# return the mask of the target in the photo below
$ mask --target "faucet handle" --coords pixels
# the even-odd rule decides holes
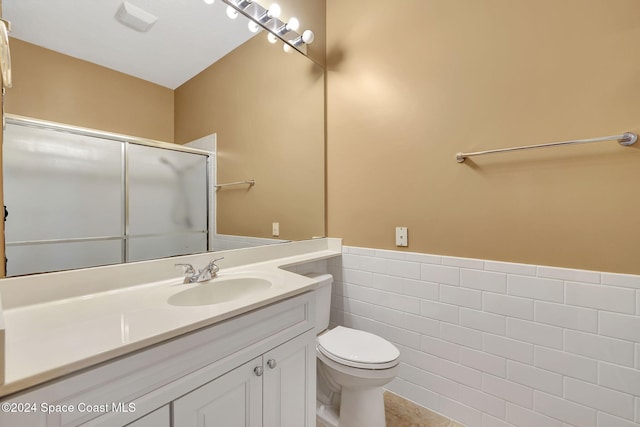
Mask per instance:
[[[196,274],[196,271],[192,264],[186,263],[175,263],[177,264],[173,264],[177,267],[182,266],[180,267],[184,267],[184,274]]]
[[[210,261],[207,267],[207,268],[212,274],[215,278],[215,273],[217,273],[218,272],[220,268],[219,266],[215,264],[216,262],[224,259],[224,257],[219,257],[221,258],[212,259],[214,260]]]
[[[221,258],[212,259],[214,260],[210,261],[209,265],[210,263],[210,265],[215,263],[216,262],[224,259],[224,257],[219,257]]]

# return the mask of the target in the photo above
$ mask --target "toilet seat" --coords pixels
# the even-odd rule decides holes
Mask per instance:
[[[317,349],[328,358],[340,364],[352,367],[366,369],[388,369],[397,365],[400,352],[395,346],[386,340],[376,335],[364,331],[338,326],[337,327],[319,336],[317,342]]]

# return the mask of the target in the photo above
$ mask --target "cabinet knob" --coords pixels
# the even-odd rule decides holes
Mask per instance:
[[[268,367],[272,369],[276,367],[277,363],[275,359],[269,359],[267,362]]]
[[[255,375],[260,376],[262,376],[264,371],[262,366],[256,366],[254,369],[254,371]]]

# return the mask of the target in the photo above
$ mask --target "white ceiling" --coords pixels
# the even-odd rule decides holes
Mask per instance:
[[[207,5],[201,0],[126,0],[130,3],[158,17],[154,26],[146,33],[138,32],[118,22],[114,17],[123,0],[2,0],[3,17],[12,22],[12,37],[122,72],[172,89],[176,88],[255,35],[248,31],[246,19],[241,16],[234,20],[229,19],[225,14],[226,6],[219,0],[212,5]]]

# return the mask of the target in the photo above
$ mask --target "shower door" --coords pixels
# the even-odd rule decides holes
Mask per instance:
[[[14,124],[7,124],[4,132],[3,147],[3,170],[4,202],[8,212],[5,228],[7,267],[7,276],[118,263],[124,261],[124,231],[122,215],[124,207],[123,180],[123,142],[101,140],[93,137],[46,129],[28,127]]]
[[[207,160],[206,156],[139,145],[129,144],[127,151],[128,189],[128,206],[127,261],[136,261],[164,257],[179,254],[189,254],[207,251],[208,221]]]
[[[83,132],[57,125],[53,128],[31,127],[12,119],[5,128],[3,145],[4,199],[8,214],[5,226],[7,276],[80,268],[203,252],[208,251],[208,155],[185,151],[178,145],[174,151],[168,144],[153,145],[101,137],[102,133]]]

